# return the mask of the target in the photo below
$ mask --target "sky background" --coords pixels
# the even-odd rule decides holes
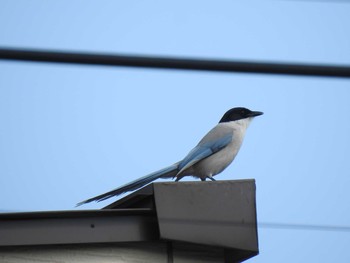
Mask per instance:
[[[350,226],[350,156],[348,148],[350,144],[350,79],[182,71],[18,62],[0,61],[0,211],[71,210],[80,201],[112,189],[127,182],[180,160],[223,115],[230,107],[243,106],[266,113],[251,124],[240,152],[232,165],[215,178],[224,180],[256,178],[258,221],[264,223],[305,224],[331,226]],[[350,65],[350,1],[179,1],[174,2],[156,1],[52,1],[2,0],[0,11],[0,47],[40,48],[57,50],[244,60]],[[260,254],[247,262],[349,262],[350,231],[333,231],[268,228],[263,223],[259,229]],[[114,200],[86,205],[82,209],[101,208]]]

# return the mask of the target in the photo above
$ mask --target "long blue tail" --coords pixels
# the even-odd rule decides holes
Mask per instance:
[[[105,200],[111,197],[120,195],[121,194],[141,188],[143,186],[148,184],[157,179],[162,178],[173,178],[178,173],[178,169],[179,163],[175,163],[175,164],[157,171],[145,176],[128,183],[120,187],[100,195],[91,198],[78,203],[76,206],[78,206],[95,201],[98,202]]]

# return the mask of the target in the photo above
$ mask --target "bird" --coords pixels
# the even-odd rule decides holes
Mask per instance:
[[[215,181],[214,176],[220,173],[232,163],[236,156],[241,146],[247,129],[253,118],[262,115],[264,112],[256,111],[252,111],[244,107],[235,107],[225,112],[217,125],[213,127],[183,159],[169,166],[144,176],[103,194],[85,200],[77,204],[77,206],[89,203],[94,201],[99,202],[107,199],[127,192],[136,190],[150,183],[155,180],[160,179],[173,178],[177,182],[186,176],[191,176],[198,178],[202,181],[210,180]]]

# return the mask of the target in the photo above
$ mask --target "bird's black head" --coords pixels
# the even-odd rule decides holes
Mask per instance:
[[[255,117],[263,114],[262,112],[256,111],[252,111],[246,108],[242,107],[237,107],[229,110],[224,114],[220,121],[220,123],[225,122],[235,121],[238,120],[253,117]]]

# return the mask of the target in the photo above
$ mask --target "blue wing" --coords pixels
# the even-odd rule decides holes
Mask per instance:
[[[232,140],[233,135],[234,134],[231,133],[212,141],[197,145],[194,149],[192,149],[189,153],[179,164],[179,173],[190,167],[196,163],[214,154],[222,149],[228,145]]]

